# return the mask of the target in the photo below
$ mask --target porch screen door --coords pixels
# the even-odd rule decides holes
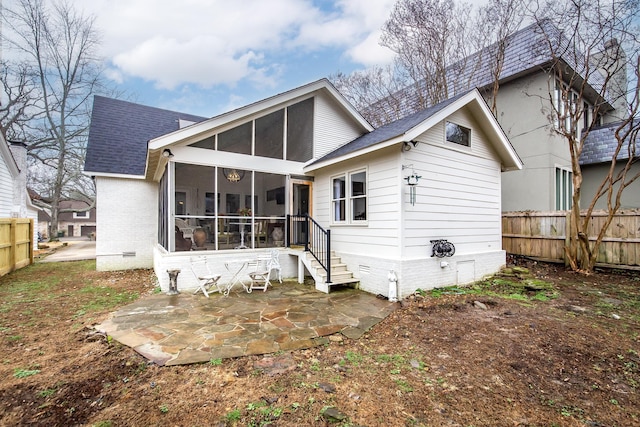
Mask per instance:
[[[290,214],[295,215],[307,215],[312,216],[312,182],[292,179],[289,193],[291,198],[289,203],[290,209]],[[299,245],[303,245],[308,241],[309,235],[308,237],[307,221],[295,221],[292,225],[292,227],[290,239],[292,244]]]

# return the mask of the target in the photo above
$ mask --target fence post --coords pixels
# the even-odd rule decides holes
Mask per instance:
[[[10,224],[10,235],[9,239],[10,241],[9,264],[9,272],[14,271],[16,267],[17,253],[17,220],[14,218],[12,218]]]

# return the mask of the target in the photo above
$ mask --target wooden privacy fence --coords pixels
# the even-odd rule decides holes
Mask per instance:
[[[567,228],[570,220],[570,211],[553,211],[551,212],[502,212],[502,233],[503,249],[508,253],[534,257],[552,261],[566,261],[563,248],[568,242]],[[621,211],[615,215],[600,246],[596,264],[636,267],[640,266],[640,211],[636,210]],[[596,211],[592,216],[589,232],[589,240],[594,242],[606,219],[606,211]]]
[[[4,219],[0,218],[0,276],[33,263],[33,235],[34,221],[31,219],[13,219],[15,218]]]

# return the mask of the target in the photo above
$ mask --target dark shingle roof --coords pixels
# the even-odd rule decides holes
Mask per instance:
[[[89,173],[104,173],[143,176],[145,172],[147,153],[147,143],[151,139],[179,129],[179,119],[196,122],[207,119],[202,117],[166,110],[95,95],[86,154],[84,170]]]
[[[565,62],[574,70],[583,75],[586,68],[583,63],[584,57],[578,52],[572,52],[569,48],[569,41],[557,27],[547,20],[543,20],[539,23],[534,23],[508,36],[504,58],[504,63],[498,80],[502,83],[543,68],[554,61],[553,54],[562,54],[561,60]],[[497,43],[477,52],[458,62],[450,65],[446,68],[447,82],[447,93],[451,96],[475,87],[480,89],[485,88],[493,83],[492,69],[496,54]],[[400,101],[399,115],[402,117],[415,111],[416,106],[420,105],[419,85],[410,85],[392,96]],[[589,73],[588,82],[597,91],[601,89],[603,82],[602,76],[592,68]],[[384,102],[373,103],[370,108],[384,108]],[[555,47],[553,52],[550,47],[550,42]]]
[[[579,160],[581,165],[586,165],[598,163],[609,162],[612,160],[618,145],[618,142],[615,136],[615,132],[622,122],[615,122],[598,128],[592,129],[585,139],[585,144]],[[625,144],[617,155],[618,160],[628,159],[630,154],[627,146]]]
[[[436,105],[382,126],[342,146],[331,152],[311,164],[330,160],[339,157],[361,150],[402,135],[448,106],[471,91],[471,89]]]

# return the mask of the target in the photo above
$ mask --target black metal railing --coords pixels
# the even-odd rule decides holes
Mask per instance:
[[[304,250],[309,252],[320,264],[327,274],[326,283],[331,283],[331,239],[330,230],[325,230],[312,218],[307,215],[287,215],[287,247],[298,246],[304,246]]]

